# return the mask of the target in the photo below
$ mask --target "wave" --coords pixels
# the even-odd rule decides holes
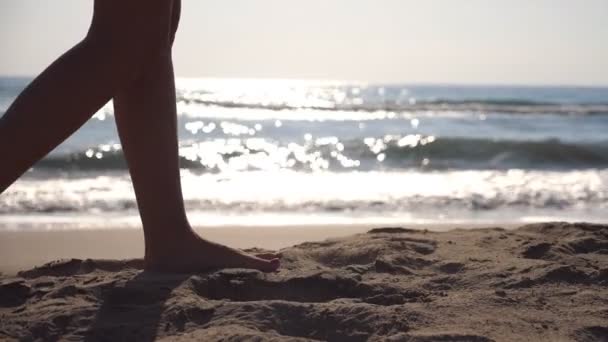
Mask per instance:
[[[208,100],[182,95],[177,100],[183,103],[232,108],[263,109],[276,111],[305,109],[310,110],[345,111],[361,111],[365,112],[388,111],[392,112],[413,111],[436,111],[440,112],[451,111],[483,113],[541,114],[584,115],[599,115],[608,114],[608,104],[598,103],[589,104],[581,103],[565,104],[561,103],[541,102],[519,99],[481,99],[459,100],[444,99],[424,100],[419,100],[413,103],[402,103],[392,100],[357,103],[343,103],[325,102],[321,104],[296,104],[277,102],[278,103],[269,102],[261,103],[255,102],[224,100]]]
[[[554,139],[539,141],[523,141],[445,138],[425,144],[419,144],[414,147],[406,147],[395,144],[390,144],[386,151],[386,160],[394,162],[402,166],[407,165],[409,160],[415,163],[421,160],[428,159],[430,163],[434,163],[433,168],[452,168],[463,169],[472,168],[505,169],[512,168],[535,169],[565,168],[570,169],[608,167],[608,142],[598,143],[569,143]]]
[[[105,152],[100,148],[90,148],[85,151],[70,153],[70,154],[48,157],[41,160],[35,164],[34,168],[70,171],[87,171],[124,170],[128,170],[127,163],[121,150]],[[200,164],[180,156],[180,168],[191,169],[202,168],[204,167]]]
[[[364,171],[410,169],[437,170],[454,169],[458,170],[509,169],[564,169],[608,168],[608,141],[588,143],[565,142],[555,139],[532,141],[476,139],[451,137],[443,138],[418,135],[389,136],[341,141],[337,137],[321,138],[298,144],[293,142],[283,143],[261,138],[239,139],[214,139],[180,147],[180,168],[207,172],[242,171],[265,169],[288,169],[306,172],[320,170],[343,171],[355,170]],[[92,171],[99,170],[127,170],[127,165],[121,150],[105,151],[101,148],[91,148],[83,151],[70,154],[47,157],[36,164],[34,168],[43,169]]]
[[[434,211],[441,207],[444,212],[457,211],[485,211],[511,209],[547,209],[560,210],[580,208],[582,206],[605,210],[605,198],[591,195],[583,198],[573,198],[570,194],[562,196],[544,196],[542,191],[538,190],[523,194],[519,194],[516,198],[507,197],[504,193],[492,198],[483,196],[458,197],[430,196],[415,196],[411,198],[394,198],[384,201],[347,200],[313,201],[298,203],[281,201],[273,202],[257,202],[253,201],[233,202],[226,202],[211,200],[185,200],[186,210],[211,212],[266,213],[287,213],[294,212],[317,213],[384,213]],[[58,200],[16,201],[10,204],[0,203],[0,215],[71,213],[113,213],[137,210],[137,205],[134,199],[86,201],[81,199],[78,201],[62,198]]]
[[[494,171],[461,171],[353,172],[347,173],[325,172],[317,174],[283,171],[273,173],[261,172],[251,172],[229,175],[182,173],[183,190],[187,209],[195,211],[253,213],[259,212],[278,213],[298,212],[307,213],[370,213],[428,212],[446,214],[452,211],[485,212],[495,210],[511,209],[516,210],[535,209],[567,210],[588,209],[605,210],[608,204],[608,170],[553,171],[524,170]],[[104,176],[49,178],[33,178],[29,176],[6,191],[0,199],[0,214],[10,214],[77,212],[97,214],[129,211],[133,212],[137,209],[129,178],[121,175],[105,175]]]

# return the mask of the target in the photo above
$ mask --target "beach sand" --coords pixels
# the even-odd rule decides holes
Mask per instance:
[[[195,274],[163,274],[142,272],[140,259],[127,259],[142,255],[141,231],[133,230],[62,232],[0,232],[0,268],[4,274],[0,279],[0,340],[56,340],[61,339],[123,341],[150,340],[195,341],[298,341],[319,340],[342,341],[571,341],[607,341],[608,332],[608,226],[595,224],[541,223],[516,228],[452,229],[372,228],[368,226],[323,227],[229,228],[203,230],[205,237],[240,248],[256,247],[282,251],[282,266],[278,272],[268,274],[244,269],[216,270]],[[15,270],[60,257],[77,258],[56,262],[14,274]]]

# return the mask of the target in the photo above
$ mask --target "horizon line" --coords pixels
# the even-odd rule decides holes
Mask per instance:
[[[475,87],[494,87],[549,88],[608,88],[608,83],[602,84],[568,83],[557,83],[553,84],[543,83],[505,83],[473,82],[439,82],[417,81],[369,81],[352,79],[352,80],[327,79],[311,78],[289,78],[267,77],[223,77],[201,76],[176,76],[174,80],[197,80],[220,81],[236,81],[251,82],[255,81],[276,82],[331,83],[355,84],[376,85],[388,85],[431,86],[452,86]],[[39,75],[11,74],[0,74],[0,78],[27,79],[33,79]]]

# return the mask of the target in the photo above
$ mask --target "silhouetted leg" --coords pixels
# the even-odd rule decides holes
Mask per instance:
[[[143,57],[160,50],[158,46],[170,44],[166,41],[168,27],[158,28],[159,19],[171,11],[165,7],[171,0],[132,0],[128,1],[116,0],[96,0],[93,22],[86,38],[54,62],[21,93],[0,120],[0,193],[6,189],[37,161],[42,158],[80,127],[124,85],[135,80],[146,61]],[[160,33],[165,34],[165,43],[160,38]],[[166,24],[171,21],[167,17]]]
[[[152,56],[143,73],[136,81],[121,89],[114,98],[115,117],[121,141],[133,183],[145,235],[145,260],[147,269],[182,272],[197,271],[212,267],[234,267],[253,268],[265,271],[275,270],[279,264],[278,259],[270,260],[248,255],[234,249],[204,240],[192,231],[186,217],[180,183],[175,90],[173,69],[170,48],[164,53]],[[173,11],[173,24],[166,27],[173,27],[173,33],[167,32],[167,40],[172,42],[179,15],[179,0]]]

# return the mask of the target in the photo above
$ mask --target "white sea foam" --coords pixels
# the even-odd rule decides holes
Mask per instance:
[[[470,216],[471,211],[479,213],[504,210],[578,211],[608,209],[608,170],[588,170],[564,172],[517,170],[500,171],[482,170],[422,172],[417,171],[399,172],[319,172],[307,173],[288,171],[269,171],[202,174],[182,169],[183,192],[188,209],[194,212],[216,212],[243,214],[282,213],[334,214],[345,215],[369,213],[404,217],[413,213],[448,213],[453,219]],[[56,179],[23,178],[0,197],[0,214],[7,215],[87,213],[93,215],[117,215],[123,213],[133,214],[136,208],[129,178],[122,173],[111,176],[83,177]]]

